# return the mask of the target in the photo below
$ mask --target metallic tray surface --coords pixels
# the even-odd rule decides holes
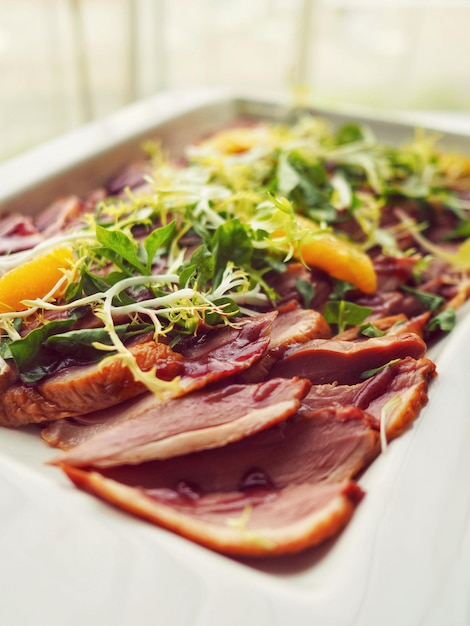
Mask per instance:
[[[457,329],[429,355],[437,360],[439,376],[430,393],[430,402],[413,428],[396,440],[359,481],[368,493],[346,530],[334,540],[297,556],[260,561],[228,559],[118,511],[74,489],[56,469],[44,465],[51,454],[33,428],[15,431],[0,429],[0,587],[2,591],[0,623],[14,626],[45,625],[69,624],[142,625],[258,626],[320,624],[324,626],[462,626],[470,624],[470,454],[468,379],[470,371],[470,320],[462,313]],[[283,120],[294,114],[291,105],[276,99],[215,93],[168,94],[127,109],[110,119],[86,127],[0,166],[1,209],[35,212],[60,195],[89,192],[141,155],[142,140],[158,137],[169,152],[176,155],[190,141],[239,117]],[[414,130],[411,124],[354,113],[320,111],[314,111],[336,123],[353,120],[367,122],[381,140],[395,143],[407,140]],[[456,133],[443,133],[442,145],[449,149],[470,152],[470,137]]]

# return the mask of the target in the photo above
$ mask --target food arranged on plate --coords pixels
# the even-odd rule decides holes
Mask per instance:
[[[457,310],[470,295],[470,161],[462,155],[441,152],[436,135],[418,131],[406,145],[392,146],[380,142],[367,127],[353,122],[337,127],[314,115],[300,114],[293,123],[241,120],[192,144],[176,159],[169,159],[157,141],[146,144],[144,158],[87,195],[60,197],[37,215],[3,214],[0,219],[0,325],[1,331],[0,426],[14,428],[35,424],[45,445],[55,448],[50,463],[65,473],[76,486],[116,506],[217,551],[233,555],[264,556],[293,553],[314,546],[342,530],[364,497],[359,477],[396,437],[412,426],[428,399],[428,387],[438,372],[426,349],[455,327]]]

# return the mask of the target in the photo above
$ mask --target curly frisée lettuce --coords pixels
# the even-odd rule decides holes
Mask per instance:
[[[248,241],[244,229],[232,236],[213,254],[202,245],[186,260],[177,245],[176,221],[152,229],[140,242],[131,231],[147,224],[148,216],[136,210],[130,219],[129,206],[125,203],[118,212],[114,205],[109,213],[106,207],[100,207],[97,214],[102,221],[92,218],[88,227],[81,231],[73,246],[75,272],[70,276],[62,298],[54,297],[55,289],[41,297],[23,300],[18,311],[0,313],[2,333],[1,354],[4,359],[12,358],[24,382],[36,382],[68,362],[91,362],[107,358],[118,358],[132,370],[135,378],[156,391],[173,383],[157,380],[152,372],[141,372],[125,343],[130,337],[151,332],[157,340],[163,336],[176,337],[197,331],[199,324],[217,325],[233,323],[232,318],[240,313],[239,303],[265,303],[267,298],[241,267],[235,267],[225,251],[239,242],[238,249]],[[90,312],[102,325],[98,328],[74,329],[76,322]],[[167,264],[167,272],[152,274],[152,266],[161,253]],[[39,272],[48,268],[42,266],[43,254],[32,261]],[[130,321],[125,324],[115,324],[124,317]],[[18,332],[18,321],[22,321],[24,331]],[[15,274],[17,269],[11,269],[4,276]],[[109,214],[116,219],[106,224]],[[54,320],[65,315],[66,319]]]
[[[24,381],[35,383],[67,362],[86,363],[112,358],[119,359],[131,368],[135,378],[157,392],[173,382],[158,381],[154,372],[141,372],[127,347],[129,340],[145,333],[174,345],[187,335],[196,335],[200,328],[236,324],[241,317],[277,307],[276,276],[281,276],[293,261],[324,274],[332,283],[348,285],[340,304],[334,294],[324,307],[330,322],[342,329],[351,324],[362,324],[372,309],[346,300],[349,293],[372,298],[379,286],[373,259],[379,254],[402,258],[417,258],[423,250],[429,257],[446,261],[455,269],[452,279],[469,269],[468,241],[449,252],[445,243],[468,230],[468,201],[459,191],[463,178],[436,150],[436,137],[419,134],[407,145],[396,148],[380,143],[368,128],[352,123],[336,129],[320,118],[304,115],[292,124],[261,123],[225,130],[187,148],[184,166],[166,159],[158,145],[153,145],[144,185],[98,202],[93,211],[84,213],[80,226],[45,240],[33,249],[0,257],[0,301],[6,300],[0,311],[1,357],[13,361]],[[428,235],[443,214],[453,221],[446,241],[437,241]],[[430,303],[429,308],[437,315],[443,302],[422,292],[419,278],[406,292]],[[300,279],[296,282],[305,307],[315,300],[315,286]],[[450,327],[448,314],[444,323],[433,325],[444,330]],[[28,263],[38,280],[28,280]]]

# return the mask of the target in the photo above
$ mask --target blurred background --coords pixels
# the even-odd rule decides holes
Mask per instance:
[[[315,105],[331,107],[358,106],[388,111],[392,110],[448,112],[466,119],[470,108],[470,0],[20,0],[0,1],[0,161],[91,120],[100,118],[132,102],[163,90],[201,86],[227,86],[238,90],[261,89],[301,93]]]

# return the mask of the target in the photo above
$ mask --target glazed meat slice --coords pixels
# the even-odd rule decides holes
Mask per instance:
[[[301,344],[306,343],[311,340],[321,338],[325,339],[332,337],[332,331],[322,314],[311,309],[302,309],[290,306],[279,312],[273,323],[270,339],[266,354],[239,377],[246,382],[254,382],[265,379],[273,365],[289,350]]]
[[[266,429],[229,444],[220,441],[220,446],[166,459],[149,461],[140,465],[127,465],[124,471],[127,478],[131,478],[143,486],[174,489],[183,484],[191,484],[198,492],[235,491],[253,486],[269,486],[277,489],[306,482],[340,481],[354,477],[380,452],[379,423],[360,409],[353,407],[330,407],[290,418]],[[74,449],[63,460],[68,465],[74,464]],[[86,459],[77,459],[77,464],[82,464]]]
[[[130,370],[118,360],[110,360],[102,364],[70,367],[48,377],[34,386],[17,381],[6,389],[0,397],[0,425],[11,427],[21,426],[32,423],[39,423],[81,414],[100,407],[109,407],[145,391],[144,385],[135,380]],[[162,379],[171,379],[182,372],[182,360],[180,355],[176,355],[168,346],[150,341],[133,346],[130,350],[134,356],[138,365],[145,372],[156,366]]]
[[[107,183],[106,188],[109,194],[113,195],[117,195],[123,192],[127,189],[134,189],[145,183],[145,175],[151,173],[151,170],[145,162],[137,162],[132,163],[121,172],[115,176]]]
[[[417,263],[417,258],[407,256],[401,257],[393,257],[388,255],[380,254],[373,259],[374,268],[377,275],[378,283],[378,291],[383,292],[389,292],[397,290],[404,284],[408,282],[413,276],[413,272]]]
[[[210,548],[234,555],[269,555],[289,553],[314,545],[337,533],[349,520],[363,494],[360,488],[349,480],[370,462],[379,451],[378,424],[374,418],[355,407],[326,408],[298,415],[233,443],[184,455],[130,465],[87,469],[72,467],[67,456],[59,465],[77,486],[121,508],[171,530]]]
[[[41,211],[35,220],[35,224],[45,238],[53,236],[65,232],[73,226],[78,224],[83,217],[85,210],[85,203],[78,196],[72,195],[60,198]]]
[[[133,411],[107,422],[106,429],[71,450],[56,462],[77,466],[99,466],[141,462],[153,459],[163,459],[207,448],[218,447],[251,435],[289,417],[296,412],[310,385],[306,380],[293,379],[289,380],[279,379],[251,385],[229,385],[215,390],[198,392],[160,404],[140,403],[141,411],[135,405]]]
[[[212,330],[197,336],[195,340],[179,349],[184,359],[184,372],[181,384],[183,388],[192,390],[206,386],[208,382],[212,383],[236,374],[247,369],[264,354],[269,344],[273,323],[277,316],[276,311],[244,319],[235,326]]]
[[[384,431],[389,442],[404,432],[416,418],[428,401],[428,388],[430,383],[437,374],[435,364],[425,357],[416,361],[410,358],[391,366],[390,379],[387,383],[384,392],[370,401],[367,407],[368,412],[384,422]]]
[[[314,384],[337,382],[344,384],[353,384],[363,379],[365,373],[383,366],[393,360],[407,357],[420,358],[425,354],[426,344],[419,336],[412,333],[402,333],[397,335],[386,335],[357,342],[332,339],[332,340],[317,339],[287,351],[285,355],[273,366],[270,372],[270,376],[279,377],[290,377],[294,375],[307,378]]]
[[[44,237],[39,231],[30,217],[24,216],[17,213],[10,213],[8,214],[0,215],[0,255],[10,254],[31,248],[40,243]]]
[[[272,358],[279,358],[288,350],[299,344],[303,344],[310,340],[320,338],[326,339],[332,336],[331,329],[323,316],[315,310],[305,309],[293,308],[284,312],[280,312],[276,319],[274,320],[268,350],[268,355]]]
[[[138,484],[93,471],[88,471],[64,465],[62,468],[77,487],[135,515],[173,531],[208,548],[235,556],[270,556],[297,552],[317,544],[338,533],[349,521],[357,505],[363,497],[363,491],[353,482],[290,485],[282,489],[261,488],[234,492],[195,494],[190,491],[142,487]]]
[[[144,393],[146,389],[143,384],[135,380],[130,370],[118,360],[109,360],[106,365],[97,364],[67,368],[33,386],[15,382],[4,391],[0,398],[0,425],[13,427],[33,423],[39,423],[83,414],[117,405],[125,400]],[[156,367],[158,376],[165,380],[181,377],[179,386],[160,398],[161,403],[171,396],[183,395],[246,369],[264,354],[269,342],[269,334],[275,313],[249,318],[236,328],[228,327],[213,331],[200,338],[200,343],[183,354],[176,353],[167,346],[152,341],[140,344],[131,349],[140,368],[145,371]]]
[[[385,333],[399,334],[404,333],[413,333],[424,339],[426,329],[426,325],[429,321],[432,313],[428,311],[420,315],[412,318],[407,318],[404,314],[400,314],[371,320],[372,324],[381,331]],[[334,336],[335,340],[361,341],[365,341],[365,335],[360,332],[364,325],[359,325],[348,329]]]
[[[299,291],[299,284],[310,285],[313,296],[308,304],[308,306],[321,312],[333,289],[333,283],[329,275],[325,272],[317,268],[308,268],[304,264],[297,262],[290,262],[283,272],[267,276],[267,281],[274,289],[278,296],[278,304],[281,306],[294,302],[301,306],[305,305],[304,299]]]
[[[408,357],[397,362],[392,363],[370,378],[354,385],[345,385],[329,384],[312,386],[309,392],[302,402],[299,413],[307,413],[327,407],[349,404],[365,410],[379,421],[384,420],[384,428],[388,442],[401,434],[417,417],[428,399],[428,388],[430,383],[436,375],[436,366],[431,360],[424,358],[416,360]]]

